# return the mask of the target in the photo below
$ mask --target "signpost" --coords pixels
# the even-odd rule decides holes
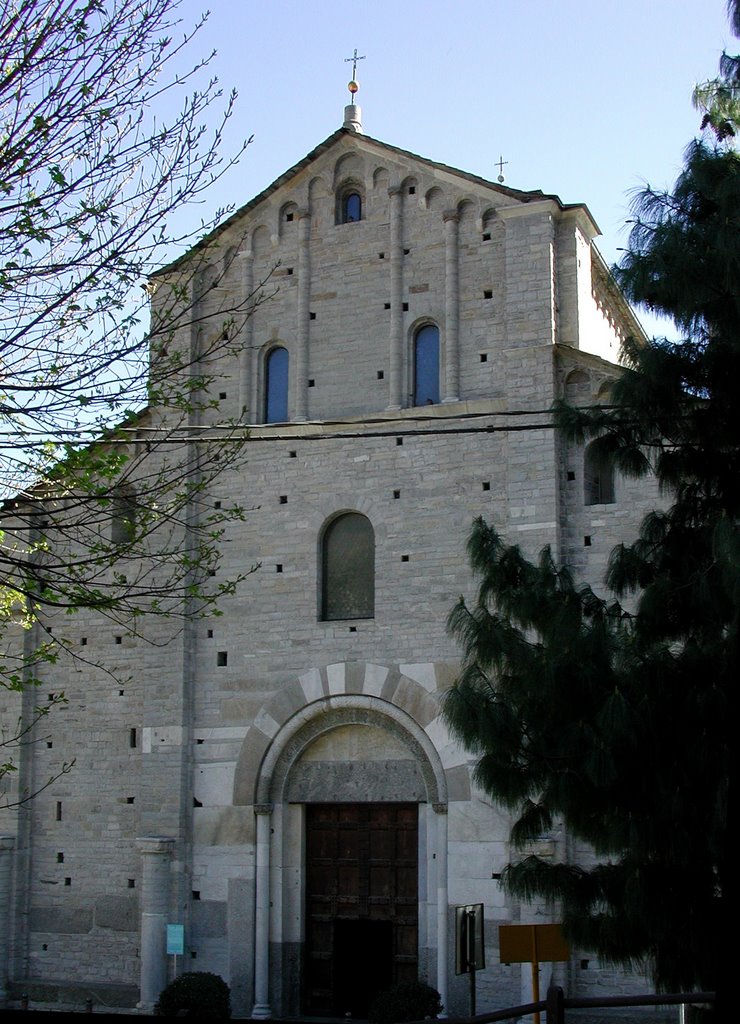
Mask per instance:
[[[174,977],[177,977],[177,955],[184,955],[184,925],[180,924],[167,924],[166,929],[166,951],[168,955],[174,955]]]
[[[563,935],[559,924],[524,924],[522,925],[503,925],[499,927],[500,963],[528,962],[532,963],[532,988],[533,1002],[540,1002],[539,986],[539,962],[567,961],[570,957],[570,948]],[[540,1015],[538,1011],[534,1016],[535,1024],[540,1024]]]
[[[469,973],[470,995],[470,1016],[476,1016],[476,991],[475,972],[485,967],[484,949],[483,904],[456,906],[455,927],[455,953],[456,975]]]

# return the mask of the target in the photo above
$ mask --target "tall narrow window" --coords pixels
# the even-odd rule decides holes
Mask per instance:
[[[439,328],[435,325],[426,325],[417,331],[414,338],[413,355],[413,370],[414,376],[413,399],[413,405],[416,406],[439,403],[440,397],[439,370]]]
[[[374,617],[374,575],[375,553],[374,531],[370,522],[365,516],[357,513],[346,513],[335,518],[325,529],[321,545],[321,620],[335,620]]]
[[[134,539],[136,532],[136,520],[137,508],[135,491],[130,486],[119,486],[111,499],[111,540],[113,544],[122,545],[129,543]]]
[[[284,422],[288,420],[288,385],[289,355],[287,350],[283,347],[278,347],[271,350],[265,362],[265,392],[264,423]]]
[[[342,199],[342,205],[341,209],[342,217],[342,223],[348,223],[362,220],[362,199],[358,192],[352,191],[345,194]]]
[[[608,504],[615,502],[614,479],[614,469],[612,460],[599,451],[594,441],[586,447],[584,454],[584,505]]]

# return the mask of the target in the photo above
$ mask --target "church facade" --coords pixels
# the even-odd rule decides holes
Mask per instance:
[[[499,963],[498,925],[556,920],[556,908],[523,906],[503,894],[498,875],[509,859],[508,816],[472,785],[470,757],[449,734],[441,715],[441,697],[455,678],[458,654],[445,622],[459,594],[474,595],[464,546],[474,517],[483,516],[532,556],[547,544],[586,581],[599,584],[613,543],[633,537],[642,515],[658,501],[650,485],[617,478],[553,432],[548,411],[557,397],[591,403],[606,397],[623,336],[641,331],[592,243],[598,231],[586,206],[489,182],[364,136],[357,107],[348,107],[345,125],[202,242],[190,300],[197,313],[172,342],[187,348],[223,326],[223,312],[257,294],[263,297],[211,369],[202,427],[244,418],[251,427],[243,459],[199,499],[214,506],[239,503],[247,514],[226,529],[220,573],[226,578],[260,567],[221,602],[221,616],[187,623],[165,644],[148,644],[104,618],[82,612],[64,626],[68,638],[108,673],[63,659],[41,671],[68,702],[43,723],[43,739],[26,749],[15,784],[21,793],[74,758],[74,769],[22,807],[0,813],[0,902],[7,920],[0,930],[0,987],[33,1000],[151,1006],[172,971],[211,970],[228,980],[237,1016],[363,1016],[375,991],[418,976],[438,988],[448,1014],[467,1012],[467,980],[454,974],[454,907],[484,904],[486,966],[478,975],[478,1012],[529,1001],[529,966]],[[644,986],[643,979],[630,979],[574,950],[572,961],[553,968],[571,995]],[[537,846],[542,856],[576,859],[590,855],[557,829]],[[154,317],[160,290],[187,265],[188,256],[155,280]]]

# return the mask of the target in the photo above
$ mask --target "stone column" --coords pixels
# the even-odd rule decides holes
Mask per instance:
[[[304,421],[308,418],[308,392],[310,324],[310,301],[311,279],[310,252],[310,214],[308,210],[303,209],[298,212],[298,233],[297,336],[294,378],[294,401],[293,420]]]
[[[437,832],[436,840],[437,884],[437,987],[443,1007],[441,1017],[448,1017],[448,865],[448,823],[447,804],[433,804],[433,809],[436,814]]]
[[[458,233],[459,217],[457,211],[446,211],[443,216],[445,227],[445,333],[444,337],[445,347],[444,402],[458,402],[460,395],[459,336],[459,241]]]
[[[390,201],[390,304],[389,371],[389,409],[396,410],[405,406],[403,391],[403,353],[404,347],[403,324],[403,250],[402,227],[402,191],[400,187],[393,187],[388,190]]]
[[[9,995],[8,990],[10,946],[10,916],[13,852],[15,841],[13,836],[0,836],[0,1007],[5,1006]]]
[[[252,1019],[269,1019],[272,1015],[269,997],[270,885],[270,844],[272,804],[255,805],[256,825],[256,845],[255,868],[256,890],[255,929],[255,996]]]
[[[166,837],[143,837],[136,840],[143,859],[142,893],[141,900],[141,950],[140,1008],[145,1012],[150,1013],[167,981],[166,928],[169,905],[171,855],[174,848],[175,839]]]
[[[243,310],[241,315],[245,318],[240,331],[241,343],[239,354],[239,398],[238,415],[243,421],[255,423],[258,419],[257,411],[252,404],[254,400],[252,393],[252,364],[254,323],[250,308],[252,304],[250,298],[254,290],[254,259],[251,251],[243,251],[238,254],[242,262],[242,275]]]

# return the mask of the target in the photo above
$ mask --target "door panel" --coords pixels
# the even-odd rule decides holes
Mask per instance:
[[[418,806],[414,804],[308,804],[306,809],[306,938],[304,972],[304,1012],[308,1014],[365,1017],[369,1003],[381,991],[399,981],[418,977]]]

